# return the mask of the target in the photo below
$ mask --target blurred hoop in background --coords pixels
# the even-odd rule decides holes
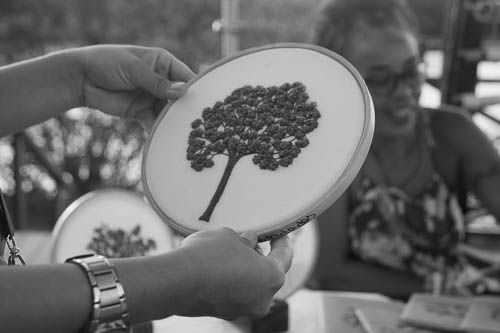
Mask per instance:
[[[137,193],[121,189],[106,189],[91,192],[74,201],[61,215],[57,222],[52,235],[51,262],[59,263],[72,256],[91,252],[101,254],[110,257],[129,257],[158,254],[170,251],[174,248],[174,235],[172,230],[164,224],[145,200]]]

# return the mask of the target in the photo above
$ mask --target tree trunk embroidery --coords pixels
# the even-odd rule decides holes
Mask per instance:
[[[215,207],[219,201],[223,193],[228,182],[230,176],[235,166],[239,159],[240,158],[230,158],[227,164],[221,179],[213,196],[207,208],[203,214],[198,219],[208,222],[209,221]]]

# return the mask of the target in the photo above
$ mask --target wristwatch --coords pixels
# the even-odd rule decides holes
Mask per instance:
[[[92,288],[92,309],[91,316],[89,321],[82,331],[92,333],[117,332],[131,332],[130,328],[129,315],[126,302],[124,290],[115,268],[106,257],[95,254],[86,254],[73,257],[67,259],[66,262],[76,264],[85,272]]]

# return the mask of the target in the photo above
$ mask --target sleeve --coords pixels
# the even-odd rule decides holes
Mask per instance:
[[[479,127],[475,125],[471,118],[456,112],[448,112],[444,111],[440,123],[440,130],[443,131],[442,135],[446,137],[446,142],[449,147],[449,149],[456,152],[458,159],[460,173],[458,177],[462,178],[467,192],[473,192],[487,210],[494,215],[496,219],[500,222],[500,154],[495,148],[490,140],[482,131]]]
[[[472,119],[465,116],[459,113],[450,113],[449,122],[449,128],[450,140],[459,154],[459,161],[462,165],[463,175],[467,189],[475,191],[485,179],[496,175],[500,175],[500,156],[490,140],[482,131],[479,127],[473,123]]]

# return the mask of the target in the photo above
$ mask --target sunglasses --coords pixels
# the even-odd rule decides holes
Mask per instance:
[[[370,91],[377,94],[381,94],[387,96],[391,96],[396,90],[398,86],[402,83],[413,89],[418,89],[425,80],[424,67],[424,63],[420,61],[407,67],[399,73],[395,73],[388,70],[383,70],[371,73],[365,77],[365,81]]]

